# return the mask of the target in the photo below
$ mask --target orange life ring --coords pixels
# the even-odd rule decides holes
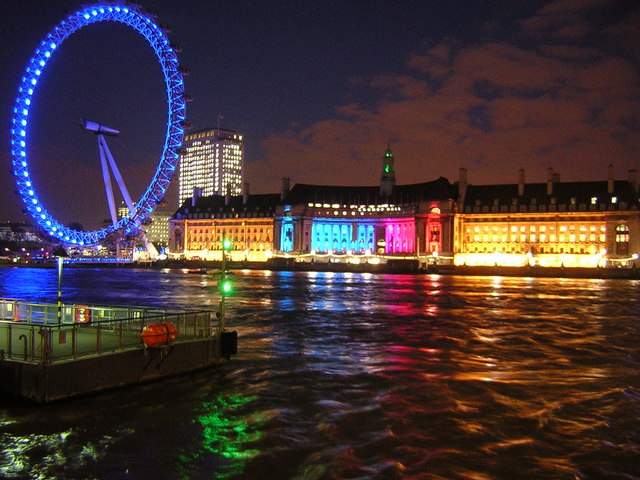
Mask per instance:
[[[142,340],[145,346],[167,345],[172,343],[178,338],[179,333],[176,326],[170,322],[166,322],[159,324],[149,324],[144,327],[141,333]]]
[[[18,322],[20,321],[19,316],[19,312],[18,307],[19,306],[15,305],[15,308],[13,316],[13,320],[14,322]]]
[[[75,310],[75,323],[89,323],[91,320],[91,310],[88,306],[84,305],[76,305]]]

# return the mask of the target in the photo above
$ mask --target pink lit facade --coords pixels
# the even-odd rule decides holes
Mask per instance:
[[[433,182],[395,187],[392,195],[383,197],[379,195],[378,187],[344,187],[297,185],[286,195],[283,205],[277,207],[274,222],[274,247],[276,251],[293,254],[380,255],[404,257],[408,256],[449,254],[452,250],[452,231],[455,202],[451,195],[452,187],[446,179],[441,178]]]

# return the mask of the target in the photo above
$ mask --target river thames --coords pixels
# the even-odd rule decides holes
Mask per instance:
[[[239,353],[225,366],[198,374],[39,407],[28,406],[12,399],[0,398],[0,477],[12,479],[466,479],[640,479],[640,281],[334,273],[233,271],[234,291],[227,304],[231,327],[239,332]],[[215,277],[170,270],[66,268],[63,273],[64,303],[172,306],[215,310],[219,299]],[[57,285],[56,269],[0,268],[0,296],[30,301],[55,301]]]

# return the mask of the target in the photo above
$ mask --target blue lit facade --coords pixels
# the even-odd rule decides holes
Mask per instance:
[[[28,63],[20,83],[12,112],[11,133],[11,155],[18,192],[24,203],[25,209],[40,227],[52,237],[67,245],[94,245],[99,243],[111,233],[121,229],[125,234],[135,234],[142,222],[146,220],[163,197],[177,166],[184,131],[185,111],[184,85],[176,54],[165,33],[154,21],[153,17],[142,12],[138,7],[108,3],[86,7],[69,15],[52,29],[38,47]],[[55,220],[38,198],[30,174],[27,157],[29,132],[28,127],[29,114],[35,90],[48,62],[66,39],[80,29],[92,24],[107,21],[116,21],[131,27],[144,37],[155,52],[162,69],[167,91],[168,119],[163,153],[153,179],[132,212],[113,225],[101,230],[86,232],[69,229]]]
[[[381,196],[379,187],[336,187],[332,186],[296,185],[285,197],[282,204],[276,208],[274,250],[291,254],[384,255],[414,256],[420,254],[444,254],[452,252],[452,221],[455,204],[452,185],[444,177],[432,182],[412,185],[396,186],[391,195]]]
[[[320,253],[330,253],[334,252],[345,253],[351,252],[359,254],[370,253],[374,252],[375,236],[375,226],[372,224],[356,224],[339,221],[333,221],[329,219],[319,219],[312,224],[312,233],[311,250]]]
[[[291,252],[293,249],[293,225],[291,217],[283,217],[281,227],[281,251],[286,252]]]

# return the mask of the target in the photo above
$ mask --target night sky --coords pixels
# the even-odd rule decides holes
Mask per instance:
[[[194,99],[187,106],[187,117],[195,129],[219,126],[243,133],[246,143],[246,179],[253,193],[279,192],[281,176],[291,177],[291,184],[376,185],[379,181],[382,156],[389,143],[395,156],[398,184],[432,181],[440,176],[457,181],[459,167],[466,167],[471,184],[516,183],[519,168],[526,169],[526,182],[545,182],[548,166],[560,173],[562,181],[604,180],[610,163],[619,179],[626,178],[628,169],[640,167],[640,2],[607,0],[518,1],[507,0],[381,1],[150,0],[141,4],[172,28],[169,39],[182,47],[180,62],[192,72],[185,80],[186,90]],[[95,136],[79,127],[82,116],[121,130],[120,137],[106,139],[135,201],[144,191],[157,165],[165,136],[166,97],[160,66],[147,42],[133,29],[114,22],[87,26],[67,39],[49,62],[36,90],[28,137],[29,166],[38,193],[47,208],[61,223],[79,222],[87,229],[97,228],[108,215]],[[16,195],[9,154],[10,113],[22,73],[40,40],[69,13],[87,4],[70,0],[0,2],[0,141],[0,220],[24,221],[21,200]],[[173,185],[167,196],[171,206],[177,207],[177,188]]]

